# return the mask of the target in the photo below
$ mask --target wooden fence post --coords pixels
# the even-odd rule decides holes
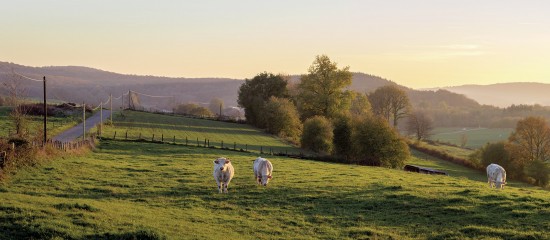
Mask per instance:
[[[263,154],[263,147],[261,145],[260,149],[260,153]]]
[[[236,142],[234,142],[234,150],[236,150]]]
[[[197,146],[198,147],[200,147],[200,145],[198,137],[196,138]]]
[[[129,139],[128,138],[128,131],[126,131],[125,136],[125,140]]]
[[[222,150],[223,148],[223,139],[222,141]]]
[[[152,136],[152,142],[154,142],[154,133]]]
[[[142,137],[141,138],[142,134],[140,131],[139,135],[139,139],[143,138]]]
[[[185,143],[186,147],[188,144],[188,139],[186,135]]]
[[[113,137],[113,140],[117,139],[116,138],[116,130]]]
[[[173,138],[173,143],[175,144],[176,143],[175,134]]]

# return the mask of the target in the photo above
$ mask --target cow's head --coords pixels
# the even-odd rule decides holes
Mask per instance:
[[[267,186],[268,183],[271,178],[272,180],[272,176],[264,175],[258,177],[258,181],[261,185],[266,186]]]
[[[495,181],[496,188],[499,189],[504,189],[504,187],[506,184],[506,182],[501,182],[497,181],[496,183]]]
[[[221,157],[219,158],[218,158],[213,162],[215,165],[215,169],[219,169],[219,170],[223,171],[227,170],[227,167],[230,163],[230,159]]]

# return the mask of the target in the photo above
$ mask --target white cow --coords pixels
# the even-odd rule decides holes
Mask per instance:
[[[487,168],[487,172],[488,182],[491,189],[494,185],[497,189],[503,189],[505,184],[506,184],[506,172],[504,168],[499,165],[495,164],[490,164]]]
[[[264,158],[260,157],[258,157],[254,162],[253,167],[255,178],[258,184],[260,184],[266,187],[270,179],[272,179],[272,174],[273,168],[272,163],[268,160]]]
[[[228,186],[231,180],[234,176],[234,169],[229,158],[221,157],[214,160],[214,168],[213,175],[215,180],[216,180],[219,191],[219,194],[223,192],[228,193]]]

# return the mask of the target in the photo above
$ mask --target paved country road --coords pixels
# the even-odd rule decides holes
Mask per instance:
[[[72,128],[67,130],[60,134],[54,137],[53,136],[53,141],[68,142],[72,141],[76,139],[81,136],[82,136],[83,130],[83,124],[81,123],[76,126]],[[100,112],[96,112],[94,115],[86,119],[86,131],[88,131],[95,126],[100,123]],[[109,110],[103,110],[103,121],[105,121],[111,115],[111,111]]]

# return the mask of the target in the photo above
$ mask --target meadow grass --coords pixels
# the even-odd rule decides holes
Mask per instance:
[[[118,139],[125,139],[127,134],[129,139],[136,139],[140,138],[148,140],[155,140],[160,141],[163,136],[165,142],[175,142],[184,144],[187,140],[188,145],[204,145],[206,139],[209,144],[218,148],[224,147],[233,149],[233,148],[246,150],[254,152],[270,152],[293,153],[297,154],[305,151],[295,147],[279,138],[275,137],[249,125],[184,117],[132,111],[124,111],[122,116],[119,111],[113,114],[114,126],[106,126],[103,131],[103,137],[112,138],[116,135]]]
[[[268,157],[274,165],[273,179],[267,188],[256,185],[252,172],[252,162],[258,154],[177,145],[118,141],[102,141],[94,153],[83,157],[68,157],[44,163],[37,167],[23,170],[0,187],[0,239],[221,239],[405,239],[412,238],[435,239],[549,239],[550,225],[550,193],[534,187],[509,186],[504,190],[489,189],[485,181],[474,181],[464,177],[426,175],[382,168],[329,163],[278,157]],[[229,194],[219,194],[212,175],[213,161],[218,155],[231,158],[237,174],[229,186]],[[416,159],[427,164],[430,159]]]
[[[48,137],[50,138],[68,129],[77,124],[79,119],[70,116],[68,117],[47,117],[47,125]],[[15,130],[14,125],[12,121],[9,116],[11,111],[12,107],[0,106],[0,136],[8,136],[11,131],[12,134]],[[43,116],[28,116],[28,125],[27,127],[31,133],[35,133],[38,131],[42,131],[43,127]]]
[[[462,135],[467,135],[467,143],[464,147],[475,148],[479,148],[483,146],[489,142],[495,142],[507,140],[509,136],[513,130],[512,128],[437,128],[433,130],[433,134],[429,139],[436,141],[447,142],[456,145],[460,145]]]

